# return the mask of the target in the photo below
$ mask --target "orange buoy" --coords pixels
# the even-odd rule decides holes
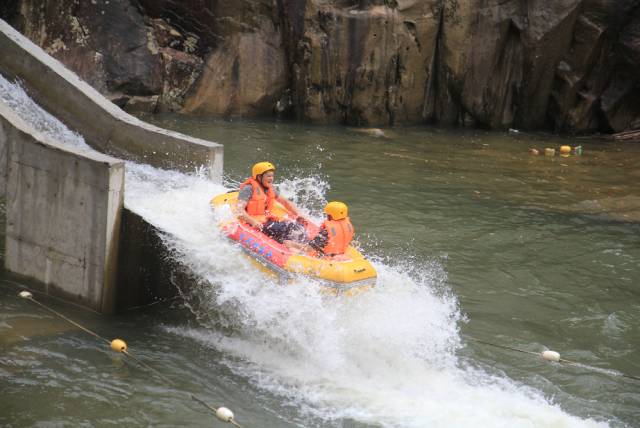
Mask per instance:
[[[120,339],[113,339],[111,343],[111,347],[114,351],[119,352],[126,352],[127,350],[127,343]]]

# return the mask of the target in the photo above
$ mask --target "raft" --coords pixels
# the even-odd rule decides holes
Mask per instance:
[[[235,217],[221,221],[219,226],[228,238],[238,243],[246,254],[258,263],[265,270],[276,275],[280,283],[286,283],[296,276],[305,275],[317,280],[324,289],[332,294],[340,294],[353,295],[370,288],[375,285],[376,277],[376,271],[369,261],[358,251],[350,245],[344,254],[331,256],[320,255],[316,252],[300,253],[281,244],[244,222],[240,221]],[[210,203],[215,210],[227,206],[234,211],[238,196],[238,191],[231,191],[226,193],[215,196]],[[307,219],[305,226],[308,236],[315,236],[319,230],[319,226]],[[276,202],[272,212],[280,218],[288,216],[286,209],[280,204]]]

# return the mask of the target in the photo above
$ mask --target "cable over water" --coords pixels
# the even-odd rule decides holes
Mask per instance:
[[[175,386],[175,383],[160,372],[130,352],[126,343],[120,339],[109,340],[102,336],[76,322],[57,311],[42,303],[35,299],[30,291],[20,291],[19,297],[34,303],[40,307],[101,341],[106,342],[114,351],[119,352],[153,373],[168,385]],[[224,407],[215,408],[193,394],[189,394],[191,399],[203,405],[215,415],[220,420],[231,424],[238,428],[243,428],[240,424],[235,421],[233,413],[228,409]],[[27,288],[18,283],[21,288],[25,289]],[[1,280],[8,283],[14,283],[11,281]]]
[[[466,339],[475,342],[485,345],[521,353],[538,357],[548,361],[562,363],[582,368],[588,370],[612,376],[618,376],[640,381],[640,377],[623,373],[613,370],[600,368],[562,358],[560,358],[560,354],[554,351],[535,352],[524,350],[509,346],[496,344],[489,342],[473,338],[467,336]]]

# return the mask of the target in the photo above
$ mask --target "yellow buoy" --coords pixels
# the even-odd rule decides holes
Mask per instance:
[[[551,148],[545,148],[544,154],[546,155],[544,156],[555,156],[555,149]]]
[[[119,352],[126,352],[127,350],[127,345],[123,340],[119,339],[113,339],[111,343],[111,347],[114,351]]]
[[[567,157],[570,155],[571,151],[571,147],[567,145],[564,145],[560,147],[560,152],[561,156],[566,157]]]

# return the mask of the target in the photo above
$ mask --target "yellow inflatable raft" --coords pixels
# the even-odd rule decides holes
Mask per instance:
[[[369,261],[364,258],[361,253],[351,246],[347,250],[344,255],[326,256],[315,253],[299,253],[281,244],[254,228],[243,222],[238,221],[235,217],[229,220],[221,221],[220,226],[228,238],[239,243],[245,252],[260,264],[268,269],[279,277],[280,282],[286,282],[294,275],[305,275],[316,279],[325,287],[333,293],[351,295],[373,286],[376,279],[376,271]],[[237,201],[238,191],[234,191],[218,195],[211,200],[211,204],[214,209],[219,209],[227,204],[233,212]],[[319,226],[307,220],[306,225],[307,236],[311,237],[318,233]],[[282,205],[277,203],[273,213],[281,217],[286,217],[288,213]]]

